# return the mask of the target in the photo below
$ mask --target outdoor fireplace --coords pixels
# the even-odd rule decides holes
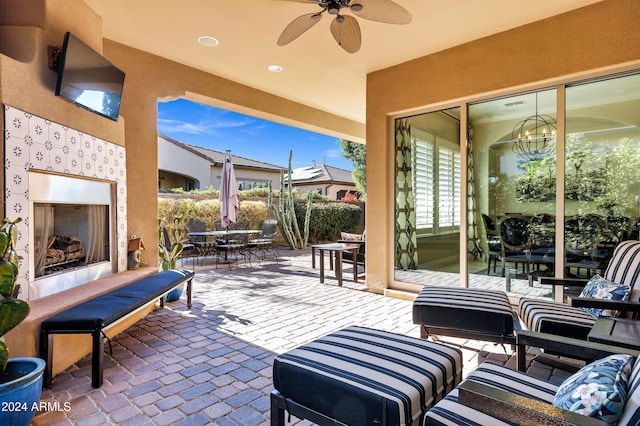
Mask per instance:
[[[33,243],[29,255],[30,275],[35,279],[28,285],[31,298],[41,297],[113,273],[114,267],[112,263],[113,231],[112,209],[113,187],[112,183],[47,173],[31,172],[29,176],[29,189],[31,226],[30,239]]]
[[[66,290],[127,269],[128,230],[127,226],[126,151],[124,147],[4,104],[4,176],[5,216],[11,219],[23,218],[17,225],[19,235],[16,248],[20,261],[18,283],[21,288],[21,298],[33,300]]]

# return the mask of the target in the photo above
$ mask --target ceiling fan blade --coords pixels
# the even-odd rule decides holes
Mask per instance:
[[[411,22],[412,18],[411,13],[401,6],[390,0],[352,0],[351,5],[359,4],[363,7],[359,11],[355,8],[351,10],[353,13],[362,18],[375,21],[392,24],[407,24]]]
[[[339,15],[332,22],[330,26],[330,30],[335,40],[343,49],[349,53],[354,53],[360,50],[361,44],[361,33],[359,25],[355,17]],[[343,18],[341,22],[339,21]]]
[[[277,43],[278,46],[283,46],[293,41],[321,20],[322,15],[318,13],[310,13],[298,17],[288,24],[279,37]]]

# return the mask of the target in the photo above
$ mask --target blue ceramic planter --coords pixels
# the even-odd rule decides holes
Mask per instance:
[[[179,300],[184,290],[184,284],[181,284],[181,285],[177,287],[168,293],[166,297],[166,302],[174,302]]]
[[[38,405],[42,389],[43,374],[46,362],[38,358],[14,358],[9,359],[5,374],[17,373],[22,375],[14,380],[0,384],[0,425],[7,426],[29,426],[33,417],[38,410]]]

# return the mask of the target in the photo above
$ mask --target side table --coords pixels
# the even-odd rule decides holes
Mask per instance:
[[[640,350],[640,321],[631,319],[608,317],[599,317],[596,321],[593,327],[587,337],[588,341],[607,344],[624,347],[637,350]]]
[[[324,284],[324,255],[325,251],[329,253],[329,255],[331,266],[333,265],[332,255],[335,255],[335,273],[338,280],[338,285],[342,286],[343,277],[342,264],[342,256],[344,251],[350,251],[353,253],[354,263],[354,282],[358,282],[357,269],[358,271],[357,253],[360,248],[359,244],[330,243],[326,244],[320,244],[312,245],[312,267],[315,268],[315,250],[319,250],[320,262],[320,282]]]

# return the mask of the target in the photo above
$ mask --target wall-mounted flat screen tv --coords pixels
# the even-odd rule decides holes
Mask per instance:
[[[118,119],[125,74],[97,52],[67,31],[59,56],[58,76],[55,94],[86,109],[115,121]]]

